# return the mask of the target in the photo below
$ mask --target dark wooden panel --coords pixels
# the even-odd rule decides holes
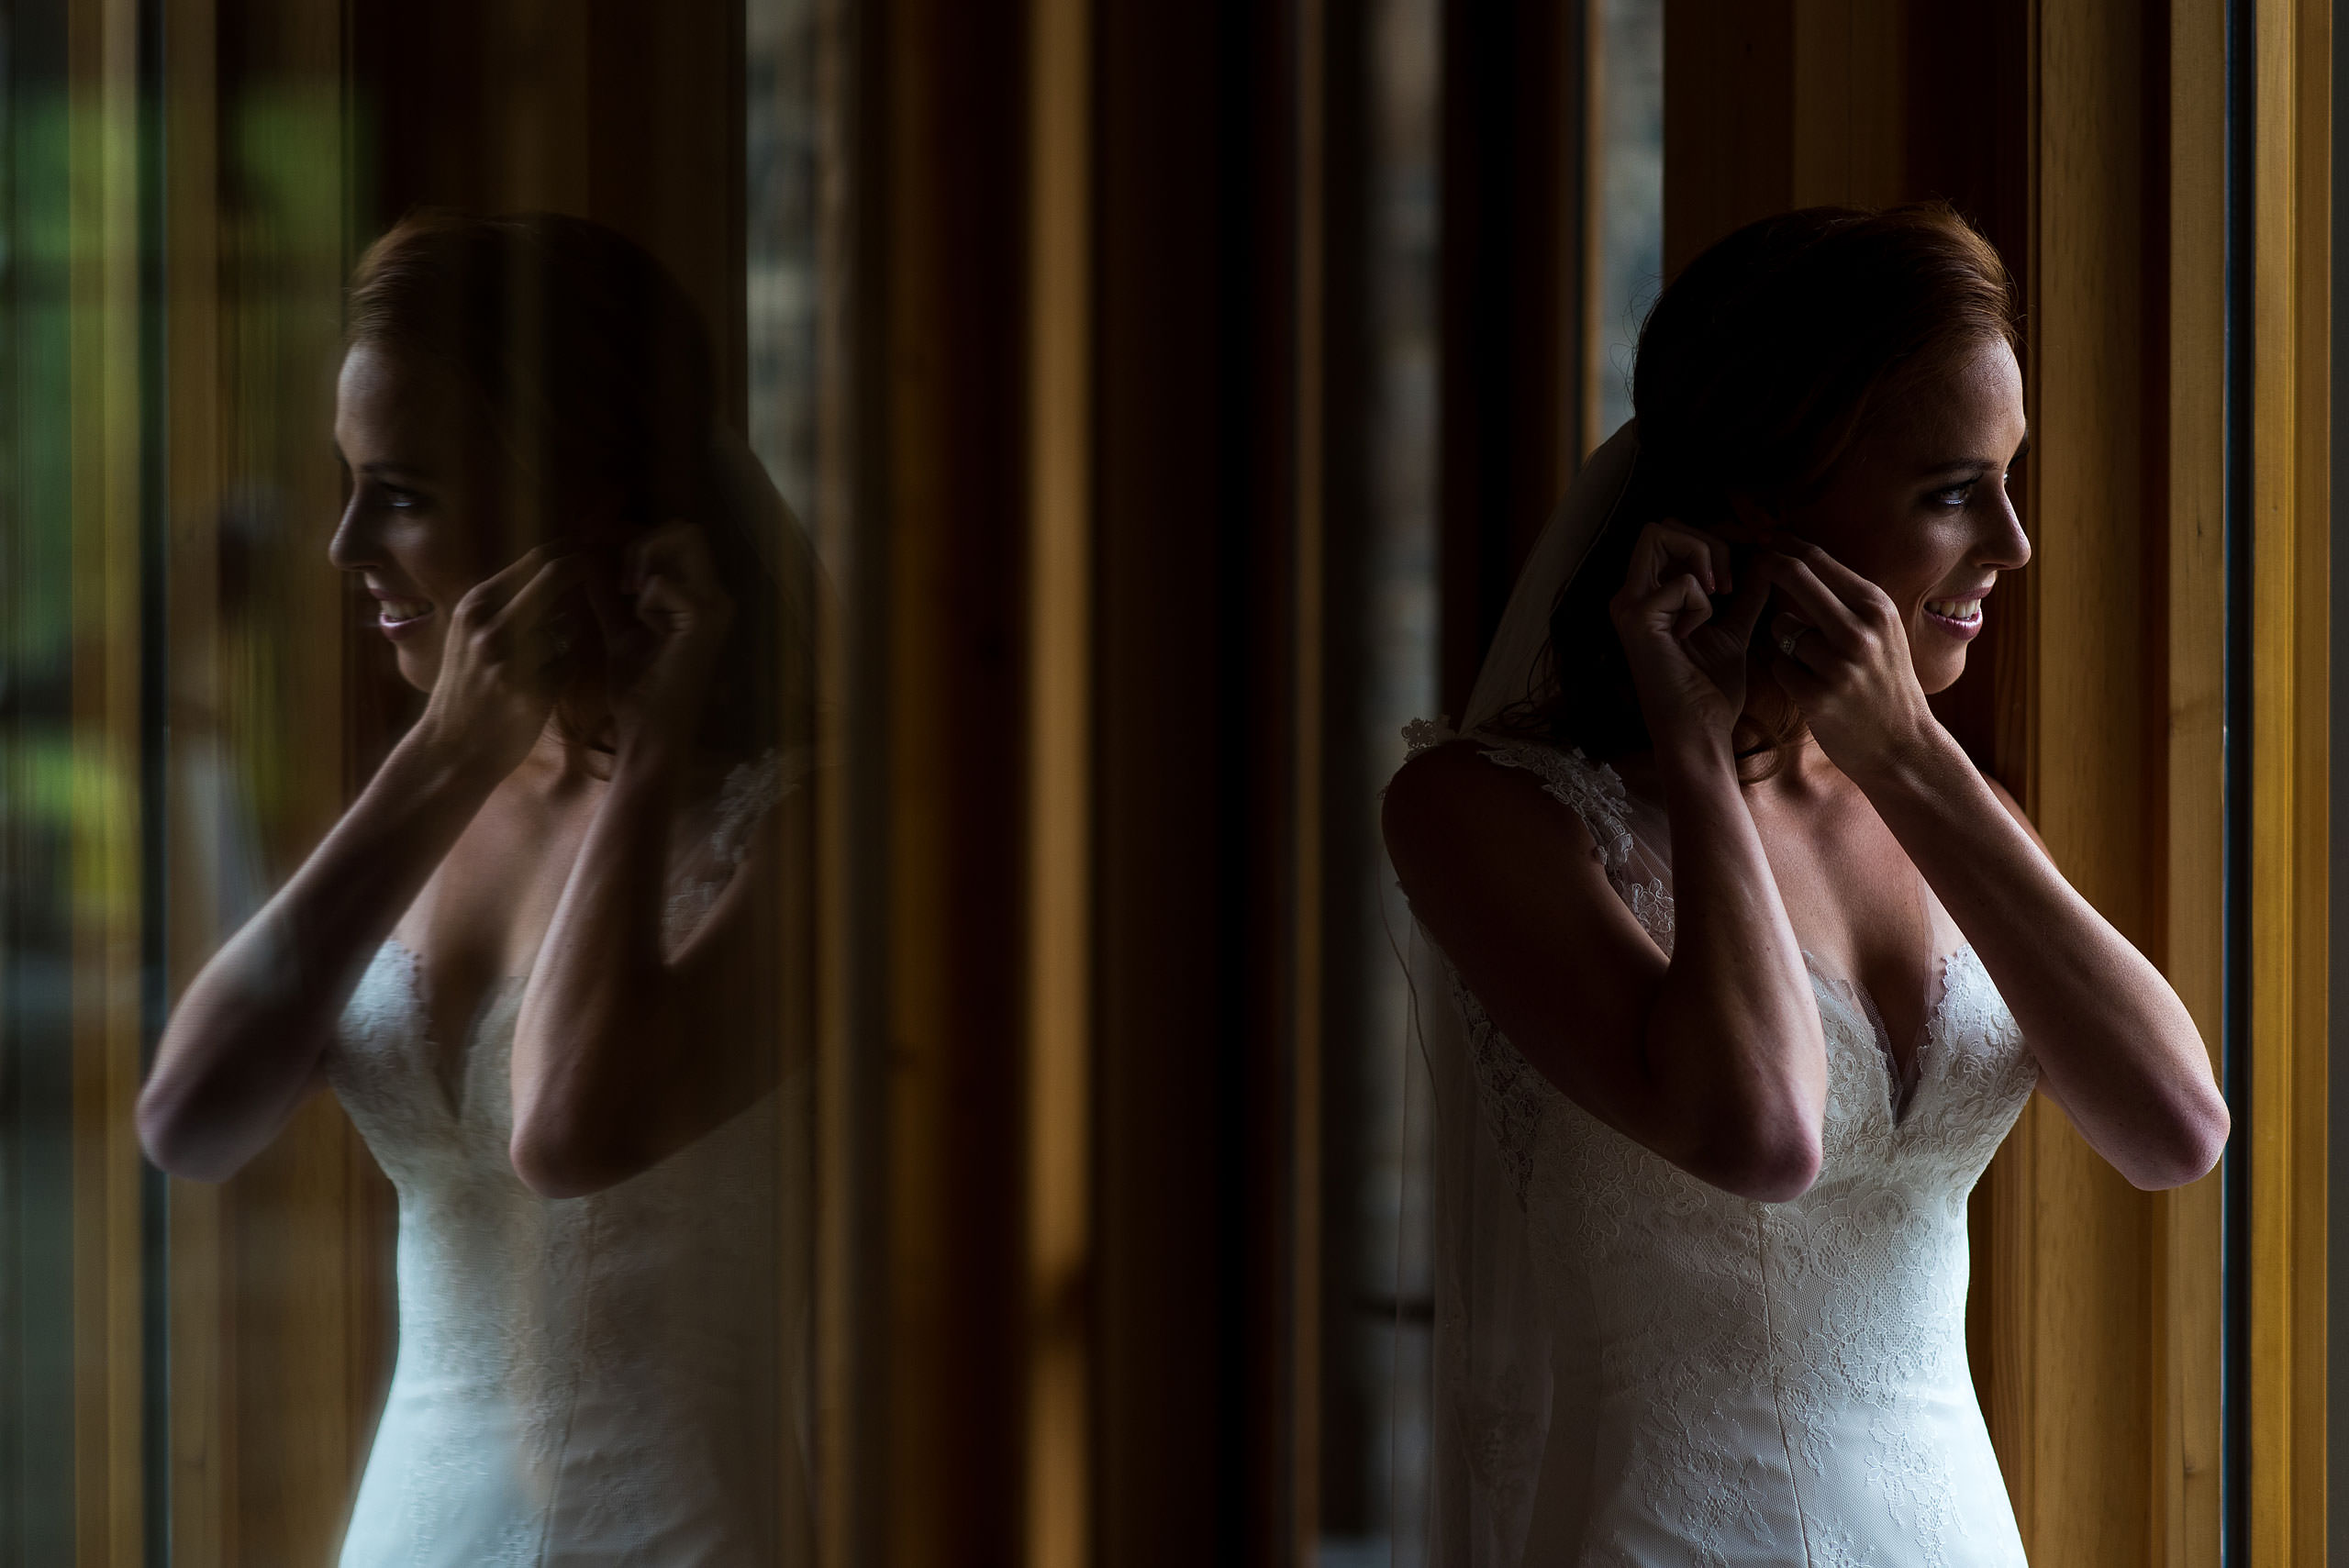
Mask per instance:
[[[885,1235],[863,1239],[886,1257],[885,1557],[900,1564],[985,1564],[1019,1560],[1024,1525],[1024,1268],[1027,475],[1025,8],[1011,0],[900,0],[868,14],[872,87],[881,97],[869,198],[885,228],[877,274],[862,279],[882,316],[874,359],[859,373],[878,379],[875,484],[859,501],[884,593],[863,609],[881,617],[884,711],[855,719],[883,727],[886,840],[878,862],[850,869],[883,886],[887,1028]]]
[[[1235,3],[1180,6],[1118,0],[1098,11],[1097,504],[1099,1380],[1099,1562],[1131,1564],[1286,1561],[1293,1536],[1287,1508],[1288,1073],[1286,929],[1294,583],[1292,127],[1288,7]]]
[[[722,405],[740,421],[743,387],[741,0],[590,1],[582,6],[559,0],[353,0],[349,9],[358,241],[362,244],[411,207],[428,204],[482,213],[548,209],[594,218],[619,230],[661,258],[701,308],[719,351]]]
[[[1795,0],[1668,0],[1665,15],[1664,276],[1673,278],[1705,247],[1746,223],[1796,205],[1794,171]]]
[[[2027,0],[1985,0],[1972,6],[1908,0],[1905,44],[1909,112],[1902,126],[1907,199],[1946,198],[1998,247],[2024,301],[2031,299],[2032,263],[2032,8]],[[2036,577],[2028,572],[2000,584],[1998,610],[1969,654],[1967,676],[1933,700],[1936,714],[1976,760],[2018,793],[2028,787],[2028,639]],[[1951,81],[1983,83],[1979,113],[1946,113]],[[2032,346],[2024,345],[2026,381],[2031,375]],[[2026,505],[2023,519],[2027,531],[2035,523]]]
[[[1446,713],[1461,713],[1520,564],[1563,489],[1573,456],[1560,450],[1581,378],[1568,325],[1580,322],[1578,160],[1567,128],[1578,123],[1579,72],[1567,72],[1581,6],[1504,2],[1443,7],[1440,414],[1441,585],[1440,693]]]
[[[1325,778],[1320,821],[1300,828],[1319,833],[1325,882],[1319,990],[1320,1052],[1318,1184],[1320,1223],[1308,1263],[1319,1270],[1315,1332],[1314,1526],[1331,1536],[1365,1536],[1386,1510],[1378,1491],[1393,1440],[1380,1420],[1381,1393],[1358,1348],[1364,1312],[1358,1281],[1393,1273],[1391,1249],[1375,1247],[1361,1217],[1380,1057],[1367,1046],[1386,1022],[1377,1005],[1391,956],[1360,939],[1364,851],[1376,843],[1375,798],[1353,785],[1370,773],[1355,706],[1371,687],[1383,626],[1369,595],[1375,537],[1373,431],[1377,402],[1372,206],[1375,43],[1372,7],[1362,0],[1341,0],[1324,6],[1321,215],[1323,226],[1321,404],[1323,678],[1328,697],[1319,719]]]

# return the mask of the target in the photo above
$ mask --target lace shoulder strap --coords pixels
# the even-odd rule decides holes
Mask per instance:
[[[772,748],[757,759],[739,763],[728,772],[709,809],[707,838],[674,870],[663,928],[672,950],[696,929],[746,857],[760,823],[781,799],[796,788],[810,771],[805,748],[785,752]]]
[[[740,763],[729,772],[721,784],[709,845],[720,863],[729,868],[740,865],[757,825],[780,799],[796,788],[808,771],[804,747],[786,753],[772,748],[755,760]]]
[[[1642,929],[1669,954],[1675,946],[1676,913],[1664,859],[1636,837],[1631,825],[1632,804],[1621,777],[1609,764],[1593,762],[1578,749],[1563,750],[1542,743],[1480,731],[1470,735],[1489,762],[1534,773],[1546,793],[1573,810],[1591,835],[1595,852],[1607,877]],[[1438,722],[1419,719],[1404,728],[1409,757],[1462,737]]]
[[[1545,792],[1575,811],[1590,833],[1606,871],[1619,876],[1630,863],[1635,842],[1629,823],[1629,803],[1625,785],[1611,767],[1591,762],[1578,748],[1564,751],[1542,743],[1481,731],[1465,738],[1475,740],[1486,760],[1497,765],[1527,771],[1538,776]],[[1403,732],[1408,758],[1460,737],[1441,723],[1421,719],[1407,725]]]

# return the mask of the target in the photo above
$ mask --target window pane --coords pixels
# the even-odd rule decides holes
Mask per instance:
[[[73,903],[77,787],[103,782],[78,778],[73,724],[70,239],[62,6],[20,6],[0,14],[0,1557],[25,1562],[67,1560],[72,1541],[74,1295]]]
[[[1640,324],[1662,285],[1663,212],[1663,5],[1660,0],[1599,0],[1593,11],[1594,142],[1590,165],[1594,172],[1597,276],[1593,281],[1593,380],[1598,411],[1595,437],[1603,440],[1631,417],[1631,370]]]
[[[832,612],[803,526],[827,484],[828,345],[819,193],[840,183],[819,107],[823,8],[790,0],[568,11],[465,3],[28,0],[0,9],[0,1562],[370,1564],[428,1549],[473,1563],[528,1540],[670,1560],[807,1561],[815,1518],[815,820],[818,621]]]
[[[1327,1068],[1330,1087],[1324,1293],[1330,1304],[1324,1396],[1321,1561],[1332,1568],[1417,1562],[1423,1547],[1429,1329],[1424,1213],[1428,1126],[1417,1051],[1409,1041],[1409,999],[1392,939],[1410,922],[1379,841],[1375,801],[1402,759],[1402,726],[1436,711],[1435,482],[1440,172],[1439,8],[1433,0],[1382,0],[1368,8],[1360,58],[1364,77],[1360,255],[1336,262],[1362,269],[1364,320],[1337,328],[1361,333],[1370,384],[1360,409],[1362,475],[1335,493],[1361,495],[1363,517],[1332,519],[1353,535],[1341,543],[1331,606],[1342,651],[1331,663],[1330,899]]]

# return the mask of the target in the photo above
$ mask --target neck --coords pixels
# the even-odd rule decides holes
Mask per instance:
[[[596,779],[586,750],[570,744],[562,735],[555,719],[551,717],[529,751],[512,775],[532,790],[549,793]]]

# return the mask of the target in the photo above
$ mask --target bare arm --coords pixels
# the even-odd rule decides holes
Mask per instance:
[[[1819,1169],[1826,1084],[1823,1033],[1809,976],[1737,778],[1729,739],[1743,700],[1745,647],[1768,585],[1752,579],[1716,617],[1707,590],[1730,590],[1728,550],[1718,539],[1659,524],[1644,532],[1613,609],[1655,743],[1674,842],[1677,936],[1668,962],[1610,889],[1581,822],[1520,774],[1505,773],[1464,747],[1443,748],[1408,766],[1390,787],[1385,819],[1389,848],[1416,912],[1506,1034],[1561,1090],[1611,1126],[1698,1177],[1742,1195],[1781,1200],[1806,1191]]]
[[[2042,1069],[2042,1084],[2090,1144],[2132,1184],[2148,1191],[2179,1185],[2208,1173],[2224,1149],[2230,1117],[2213,1080],[2209,1053],[2187,1009],[2160,973],[2069,884],[2022,823],[1943,730],[1859,783],[1965,934],[2019,1022]]]
[[[369,960],[498,783],[513,769],[541,727],[551,695],[537,678],[540,656],[529,639],[568,581],[562,564],[536,550],[477,588],[454,612],[441,675],[425,715],[289,883],[221,949],[187,987],[165,1029],[136,1110],[139,1136],[151,1159],[167,1172],[200,1180],[225,1180],[267,1145],[318,1082],[323,1051],[337,1018]]]
[[[1423,755],[1399,773],[1388,792],[1384,826],[1392,858],[1417,916],[1510,1041],[1563,1092],[1609,1125],[1695,1175],[1740,1195],[1777,1200],[1800,1195],[1817,1175],[1826,1085],[1823,1032],[1806,970],[1725,746],[1713,755],[1659,756],[1673,829],[1677,936],[1668,962],[1609,886],[1585,827],[1524,773],[1497,768],[1464,744]]]
[[[599,600],[608,644],[642,671],[614,701],[619,753],[613,779],[585,838],[525,991],[510,1065],[514,1121],[510,1153],[518,1176],[546,1196],[572,1196],[597,1191],[640,1172],[729,1118],[773,1083],[779,1067],[779,1010],[773,983],[778,925],[780,835],[764,823],[708,916],[676,954],[662,951],[671,832],[686,779],[712,667],[732,613],[698,530],[674,524],[648,538],[630,571],[642,584],[629,613]]]
[[[2213,1081],[2208,1052],[2186,1008],[2159,972],[2067,883],[2021,819],[1932,717],[1909,667],[1905,628],[1882,592],[1814,547],[1793,541],[1768,570],[1819,635],[1803,637],[1776,668],[1831,759],[1859,785],[1976,949],[2040,1062],[2043,1084],[2090,1144],[2135,1185],[2153,1190],[2196,1180],[2215,1165],[2227,1138],[2229,1114]]]
[[[780,1012],[774,989],[781,837],[768,821],[703,922],[674,956],[663,951],[669,833],[682,767],[640,749],[624,758],[590,828],[525,992],[511,1060],[514,1113],[511,1159],[524,1182],[547,1196],[574,1196],[602,1189],[637,1173],[723,1122],[774,1084],[779,1066]]]

